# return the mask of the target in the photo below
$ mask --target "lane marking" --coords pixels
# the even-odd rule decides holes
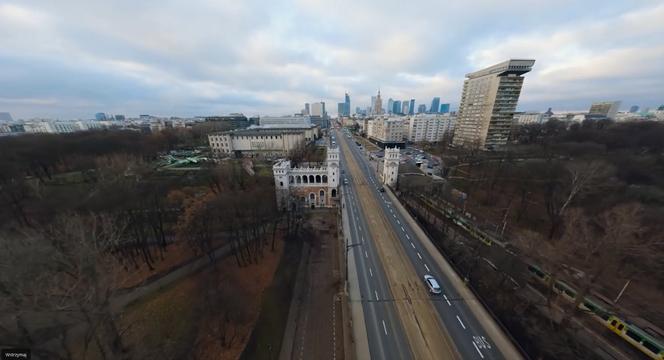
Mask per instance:
[[[375,295],[377,302],[379,299],[379,297],[377,292],[375,289]]]
[[[402,224],[400,222],[397,218],[397,222],[400,226]]]
[[[410,238],[408,234],[406,234],[406,238],[410,240]]]
[[[456,315],[456,317],[459,322],[464,330],[466,329],[465,325],[464,324],[458,315]]]
[[[382,323],[384,330],[385,335],[387,335],[387,331],[385,322],[386,321],[382,320]],[[478,350],[479,352],[479,349]]]
[[[366,249],[365,252],[365,257],[368,258],[368,255]]]
[[[421,261],[422,259],[422,257],[420,253],[418,251],[417,256],[418,256]]]
[[[414,246],[413,242],[410,242],[410,246],[411,245],[414,250],[415,248],[415,244]]]
[[[401,226],[402,231],[405,232],[406,232],[403,226]]]
[[[478,353],[483,360],[484,357],[482,353],[474,342],[473,343],[473,344]]]
[[[369,268],[370,276],[373,277],[373,275],[371,267]]]
[[[430,270],[426,264],[424,264],[425,268],[426,268],[427,272],[430,272]]]
[[[393,214],[393,217],[396,219],[397,218],[396,215]]]
[[[449,306],[451,306],[452,305],[449,300],[445,294],[443,294],[443,296],[448,305]]]
[[[362,236],[361,238],[361,242],[364,242],[364,238]]]

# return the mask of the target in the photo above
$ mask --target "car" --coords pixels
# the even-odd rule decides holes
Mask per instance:
[[[433,276],[429,275],[424,275],[424,279],[430,293],[435,294],[441,294],[442,290],[436,279]]]
[[[343,178],[345,179],[343,181],[344,185],[348,185],[348,183],[349,183],[347,178]]]

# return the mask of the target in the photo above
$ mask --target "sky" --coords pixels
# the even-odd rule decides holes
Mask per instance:
[[[266,1],[244,0],[132,1],[120,0],[0,0],[0,112],[8,111],[16,118],[93,118],[96,112],[128,115],[194,116],[242,112],[248,115],[281,115],[299,112],[305,102],[325,101],[327,110],[334,114],[346,91],[350,94],[352,107],[367,106],[379,88],[383,99],[411,99],[429,105],[434,95],[457,109],[465,74],[510,58],[535,58],[534,70],[527,75],[519,104],[520,111],[587,110],[593,101],[622,100],[623,110],[635,104],[645,108],[664,104],[664,1],[640,0],[458,0],[276,0]]]

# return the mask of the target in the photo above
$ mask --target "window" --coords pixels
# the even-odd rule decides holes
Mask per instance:
[[[284,187],[283,186],[283,181],[281,181],[280,184],[280,186]]]
[[[336,197],[336,189],[332,189],[331,192],[331,197],[334,197],[332,198]]]

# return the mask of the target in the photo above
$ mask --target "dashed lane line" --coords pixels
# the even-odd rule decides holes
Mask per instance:
[[[422,260],[422,257],[420,253],[418,251],[417,255],[420,260]]]
[[[451,303],[445,294],[443,294],[443,296],[448,305],[449,306],[453,305]]]
[[[415,249],[415,244],[414,246],[413,242],[410,242],[411,247],[414,249]]]
[[[385,322],[386,321],[382,320],[382,323],[384,330],[385,335],[387,335],[387,331]],[[477,345],[476,348],[477,350]],[[479,348],[478,351],[479,353]]]
[[[458,315],[456,315],[456,317],[458,321],[464,330],[466,329],[465,325],[464,324]]]
[[[426,267],[427,272],[430,272],[430,270],[426,264],[424,264],[425,269]]]

